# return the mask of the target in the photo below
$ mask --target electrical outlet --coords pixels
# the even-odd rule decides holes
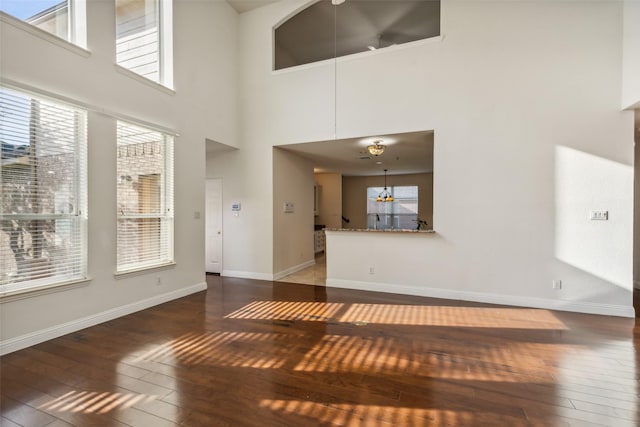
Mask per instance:
[[[375,274],[375,270],[374,267],[369,267],[369,274]]]
[[[554,279],[552,282],[552,288],[556,290],[561,290],[562,288],[562,281],[558,279]]]
[[[162,284],[161,278],[162,277],[158,276],[156,278],[156,285],[159,286]]]

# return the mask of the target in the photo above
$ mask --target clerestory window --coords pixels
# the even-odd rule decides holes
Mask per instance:
[[[56,36],[81,47],[86,48],[86,0],[6,0],[0,1],[0,10],[14,17]]]
[[[141,76],[170,88],[173,86],[172,58],[172,0],[115,0],[116,14],[116,60],[117,64]]]

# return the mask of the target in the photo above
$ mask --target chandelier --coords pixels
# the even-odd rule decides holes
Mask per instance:
[[[388,169],[384,169],[384,188],[382,192],[377,196],[376,201],[379,202],[393,202],[393,198],[390,192],[388,191],[387,186],[386,178]]]
[[[368,146],[367,149],[370,154],[374,156],[380,156],[384,151],[386,147],[387,146],[380,144],[384,141],[381,140],[377,140],[373,142],[373,144]]]

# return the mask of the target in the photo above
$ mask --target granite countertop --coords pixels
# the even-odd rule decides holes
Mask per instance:
[[[325,228],[325,231],[336,231],[359,232],[373,232],[396,233],[435,233],[435,230],[427,230],[405,229],[356,229],[334,228]]]

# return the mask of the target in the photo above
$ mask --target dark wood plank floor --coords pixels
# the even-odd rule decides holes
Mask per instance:
[[[209,290],[1,357],[1,426],[240,426],[452,426],[589,425],[634,426],[640,421],[639,352],[640,335],[637,320],[487,305],[299,285],[207,276]]]

